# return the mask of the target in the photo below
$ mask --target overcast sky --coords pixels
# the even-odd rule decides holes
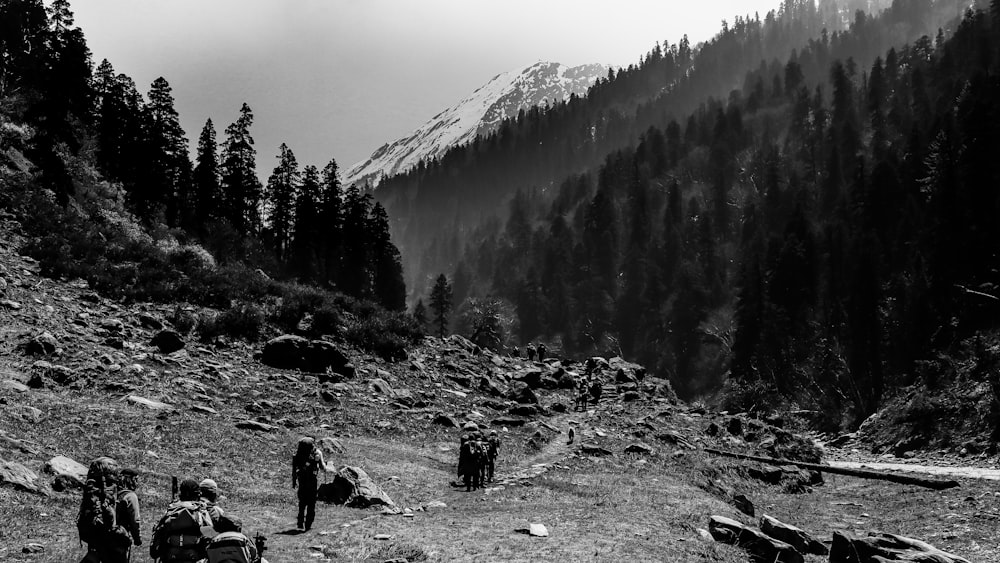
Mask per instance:
[[[573,66],[593,62],[616,65],[633,64],[658,41],[675,43],[686,32],[693,44],[712,37],[723,20],[776,7],[778,0],[715,0],[702,2],[663,0],[73,0],[76,24],[83,28],[96,63],[107,57],[117,71],[131,76],[144,95],[155,78],[163,75],[171,85],[184,128],[193,146],[207,117],[213,120],[221,143],[225,127],[234,121],[244,100],[253,108],[259,171],[265,177],[274,166],[280,143],[287,142],[301,165],[314,164],[321,168],[333,156],[343,169],[366,157],[377,147],[403,136],[499,74],[545,60]]]

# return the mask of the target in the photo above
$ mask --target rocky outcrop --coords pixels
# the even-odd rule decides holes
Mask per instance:
[[[967,559],[940,550],[925,542],[907,537],[884,533],[863,538],[855,538],[847,533],[835,532],[829,556],[829,563],[878,563],[882,561],[918,561],[938,563],[970,563]]]
[[[151,339],[150,344],[158,349],[161,353],[168,354],[181,350],[185,344],[183,339],[178,332],[171,330],[161,330]]]
[[[750,553],[754,561],[765,561],[771,563],[804,563],[804,558],[794,547],[786,543],[767,536],[734,520],[720,516],[711,516],[709,524],[709,532],[716,541],[743,548]]]
[[[343,466],[338,469],[332,481],[319,487],[318,498],[325,502],[357,508],[366,508],[374,506],[383,506],[394,510],[396,506],[392,500],[367,474],[363,469],[357,467]]]
[[[525,382],[516,381],[512,383],[510,392],[508,394],[508,398],[520,404],[539,404],[539,400],[537,396],[533,391]]]
[[[21,464],[16,462],[9,462],[0,460],[0,486],[10,487],[21,491],[39,494],[44,494],[40,484],[38,475],[33,471]]]
[[[261,359],[262,363],[269,366],[282,369],[291,369],[322,374],[328,370],[345,375],[346,368],[349,363],[348,358],[332,343],[320,340],[311,340],[295,335],[283,335],[267,342],[263,347]]]
[[[768,536],[786,543],[792,546],[801,553],[820,555],[826,555],[830,552],[825,545],[810,534],[799,528],[782,522],[768,515],[763,515],[760,522],[761,531]]]

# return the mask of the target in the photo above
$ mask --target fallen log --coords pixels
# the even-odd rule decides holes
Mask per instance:
[[[713,455],[773,465],[792,465],[825,473],[846,475],[855,477],[893,482],[901,484],[918,486],[937,490],[941,490],[958,487],[959,483],[954,480],[948,480],[932,479],[872,470],[834,467],[827,465],[750,455],[705,448],[704,451]]]

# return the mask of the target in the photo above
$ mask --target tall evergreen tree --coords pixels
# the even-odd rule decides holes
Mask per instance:
[[[262,195],[262,187],[256,175],[256,152],[250,130],[253,123],[253,113],[248,104],[243,103],[240,112],[240,117],[226,129],[226,139],[222,148],[221,165],[221,185],[222,191],[221,214],[240,234],[256,234],[260,229],[260,207]]]
[[[169,84],[163,77],[159,77],[151,85],[148,108],[151,121],[149,136],[152,171],[151,175],[150,202],[159,205],[165,205],[167,224],[173,226],[189,223],[194,206],[193,198],[191,165],[188,154],[188,142],[180,123]]]
[[[278,163],[268,180],[266,192],[266,202],[268,214],[267,223],[273,243],[273,249],[279,261],[284,263],[288,260],[295,218],[295,210],[301,176],[295,156],[284,142],[279,148]]]
[[[451,284],[445,275],[441,274],[437,279],[431,293],[430,300],[430,306],[434,314],[434,323],[437,327],[439,337],[443,338],[447,334],[448,322],[448,317],[452,309],[452,301],[453,293]]]
[[[335,285],[339,282],[342,269],[344,214],[344,203],[337,162],[332,158],[322,170],[321,195],[317,205],[322,221],[323,226],[322,233],[318,235],[317,242],[320,246],[323,257],[321,268],[326,281]]]
[[[356,187],[350,187],[345,196],[342,236],[341,270],[338,275],[338,287],[347,294],[358,297],[367,297],[371,295],[372,283],[370,266],[371,254],[371,242],[369,238],[369,218],[373,199],[368,191],[363,192]]]
[[[220,209],[222,201],[216,132],[212,120],[208,118],[199,136],[194,173],[194,185],[196,208],[194,215],[197,229],[202,231],[209,221],[220,217]]]
[[[375,203],[372,209],[368,228],[371,250],[372,285],[374,298],[384,307],[390,310],[401,311],[405,309],[405,303],[406,291],[400,254],[398,249],[392,242],[390,236],[388,215],[381,203]]]
[[[314,166],[308,164],[303,171],[301,185],[295,202],[294,233],[291,244],[293,270],[300,277],[307,280],[322,281],[322,261],[324,249],[323,240],[326,227],[322,213],[323,196],[319,170]]]

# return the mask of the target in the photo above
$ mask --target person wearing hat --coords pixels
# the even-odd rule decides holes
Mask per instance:
[[[200,500],[201,492],[198,482],[191,479],[186,479],[181,482],[179,489],[179,499],[169,505],[166,512],[154,528],[152,540],[150,544],[150,556],[155,560],[172,563],[194,563],[206,558],[206,532],[213,530],[213,521],[204,502]]]
[[[318,488],[318,471],[328,471],[321,449],[316,447],[314,437],[304,437],[299,441],[296,454],[293,458],[292,481],[292,488],[298,487],[298,504],[297,528],[308,531],[311,527],[314,520]]]
[[[217,483],[212,478],[206,478],[199,483],[200,499],[205,505],[211,517],[213,522],[218,522],[225,512],[218,504],[219,492]]]

